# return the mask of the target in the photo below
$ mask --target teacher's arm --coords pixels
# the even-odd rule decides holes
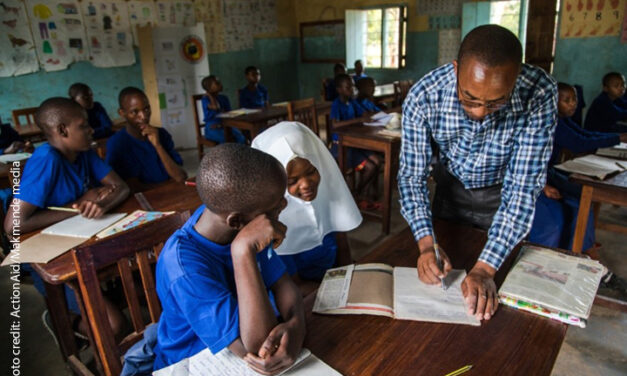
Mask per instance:
[[[536,199],[546,182],[547,165],[550,158],[557,111],[557,92],[554,84],[546,84],[544,90],[539,90],[535,97],[528,106],[530,110],[524,127],[515,135],[512,155],[508,164],[503,183],[501,202],[488,233],[488,239],[478,260],[462,283],[462,287],[469,313],[474,315],[479,319],[490,319],[498,307],[498,298],[494,281],[494,275],[511,251],[526,235],[530,231],[534,215]]]
[[[437,266],[434,248],[434,241],[427,181],[429,174],[429,164],[432,154],[430,142],[431,136],[431,128],[428,123],[429,107],[424,95],[424,88],[419,84],[410,91],[403,107],[402,128],[402,145],[398,178],[398,184],[401,201],[401,213],[410,226],[418,247],[419,253],[417,261],[418,276],[423,282],[431,284],[439,283],[441,279],[451,267],[445,252],[439,252],[445,261],[444,271],[440,271]]]

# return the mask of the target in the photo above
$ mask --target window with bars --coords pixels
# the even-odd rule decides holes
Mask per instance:
[[[349,64],[358,59],[363,61],[365,66],[369,68],[390,68],[397,69],[405,66],[407,15],[407,6],[389,6],[358,10],[346,10],[346,30],[347,60]]]

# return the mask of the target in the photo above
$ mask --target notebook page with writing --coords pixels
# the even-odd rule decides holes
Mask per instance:
[[[85,239],[88,239],[117,221],[126,216],[126,213],[112,213],[110,214],[104,214],[102,217],[94,219],[87,219],[80,215],[74,216],[48,227],[42,231],[42,234],[62,236],[73,237]]]
[[[420,281],[417,276],[416,268],[396,267],[394,271],[394,318],[399,319],[433,322],[461,324],[480,326],[480,321],[473,316],[468,316],[461,288],[461,283],[466,275],[465,270],[451,270],[447,276],[447,282],[449,286],[446,290],[442,289],[440,284],[428,285]]]

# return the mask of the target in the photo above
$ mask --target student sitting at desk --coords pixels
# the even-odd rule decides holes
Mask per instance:
[[[259,83],[261,77],[260,70],[254,66],[248,66],[245,70],[245,76],[248,84],[239,91],[239,103],[240,107],[253,109],[256,108],[270,107],[268,92],[267,88]]]
[[[336,88],[338,96],[334,101],[332,105],[330,116],[334,128],[363,121],[367,121],[367,118],[361,118],[364,113],[363,109],[353,97],[353,83],[351,77],[345,74],[341,74],[335,78]],[[380,204],[368,201],[364,197],[367,189],[371,184],[377,175],[380,162],[379,157],[374,153],[360,149],[350,148],[347,151],[347,166],[356,171],[361,171],[361,176],[355,192],[357,198],[362,198],[359,202],[360,208],[370,210],[380,208]],[[332,154],[337,160],[338,156],[338,141],[339,137],[336,133],[332,133],[332,137],[333,143],[331,149]]]
[[[143,185],[163,182],[171,178],[178,182],[182,182],[188,177],[182,166],[182,158],[174,148],[174,143],[170,134],[163,128],[154,127],[150,125],[151,108],[147,98],[142,90],[132,87],[127,87],[119,93],[119,114],[127,120],[125,128],[115,133],[107,142],[106,162],[125,180],[132,179],[128,182],[141,190]]]
[[[338,75],[342,74],[346,74],[346,68],[344,64],[340,63],[336,63],[334,67],[334,74],[333,78],[324,80],[325,100],[328,101],[333,101],[337,98],[338,94],[336,90],[335,79]]]
[[[358,104],[362,107],[365,112],[375,113],[381,111],[381,110],[374,102],[375,81],[370,77],[364,77],[355,83],[358,90],[358,95],[356,100]]]
[[[354,64],[354,73],[351,77],[356,85],[358,83],[357,82],[363,78],[368,77],[364,72],[364,69],[363,64],[361,60],[356,60]]]
[[[585,120],[585,127],[587,130],[599,132],[622,133],[627,132],[627,126],[618,124],[618,121],[627,121],[627,107],[625,107],[622,97],[625,93],[625,80],[622,74],[615,72],[609,72],[603,78],[603,92],[594,99],[587,112]]]
[[[0,155],[7,154],[14,154],[22,151],[32,153],[34,148],[31,142],[29,141],[24,142],[23,140],[16,130],[9,124],[2,123],[0,118]]]
[[[301,296],[274,250],[283,240],[287,228],[277,220],[285,205],[286,174],[280,163],[269,155],[241,144],[225,143],[209,149],[199,165],[197,180],[197,191],[203,203],[181,229],[174,233],[164,246],[158,261],[156,270],[157,290],[163,309],[159,322],[154,370],[161,369],[208,348],[214,354],[227,349],[245,360],[250,367],[265,374],[275,374],[291,365],[301,350],[305,333],[304,311]],[[269,294],[271,290],[281,318],[276,316]]]
[[[47,210],[51,206],[70,206],[78,210],[81,215],[87,218],[98,218],[122,202],[129,194],[128,186],[110,167],[105,164],[91,148],[93,130],[87,122],[87,114],[81,106],[69,99],[56,97],[44,101],[35,114],[35,122],[44,133],[48,142],[38,147],[25,165],[19,193],[15,197],[4,220],[4,230],[9,234],[13,234],[13,225],[16,220],[19,225],[18,233],[24,234],[53,224],[76,214],[64,211]],[[85,335],[87,331],[87,325],[80,317],[80,311],[73,292],[66,285],[66,297],[69,308],[76,316],[73,328]],[[124,326],[124,319],[120,311],[110,302],[105,302],[111,325],[116,335],[122,333]],[[36,272],[32,272],[33,281],[39,292],[45,296],[44,283]],[[32,271],[29,264],[23,268]]]
[[[94,101],[92,91],[89,86],[83,83],[75,83],[69,87],[69,97],[83,107],[87,111],[89,124],[94,130],[93,138],[97,140],[111,136],[113,133],[112,126],[112,122],[103,106],[98,102]]]
[[[336,162],[323,143],[308,127],[296,122],[282,122],[265,131],[253,140],[252,146],[273,156],[280,161],[287,171],[286,209],[279,215],[279,220],[286,225],[288,230],[284,242],[276,249],[291,276],[300,287],[304,294],[316,288],[318,284],[307,281],[321,281],[327,269],[337,265],[346,265],[352,262],[345,232],[356,228],[361,223],[362,218]]]
[[[221,124],[221,119],[217,116],[222,113],[231,111],[231,106],[228,97],[219,93],[224,89],[221,82],[215,75],[211,75],[202,79],[201,84],[206,93],[201,100],[204,117],[205,129],[204,136],[206,139],[221,143],[225,142],[224,130]],[[232,133],[237,143],[246,143],[246,140],[241,131],[235,128],[231,128]]]
[[[547,182],[536,202],[536,209],[532,227],[529,237],[529,241],[551,247],[555,247],[571,250],[578,213],[581,191],[581,185],[568,181],[568,174],[554,168],[559,162],[562,151],[566,149],[575,153],[590,153],[599,148],[609,147],[617,144],[621,141],[627,141],[627,133],[622,134],[594,132],[583,129],[570,118],[575,113],[577,106],[577,95],[574,87],[564,83],[558,83],[558,123],[556,127],[553,143],[553,150],[547,174]],[[594,220],[591,210],[584,239],[583,250],[590,250],[594,244]]]

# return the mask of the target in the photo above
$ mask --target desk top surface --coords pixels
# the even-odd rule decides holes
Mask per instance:
[[[311,313],[315,292],[305,299],[308,333],[304,344],[314,354],[344,375],[407,375],[412,374],[443,375],[469,364],[473,365],[472,373],[479,375],[497,374],[518,375],[550,375],[554,363],[566,333],[567,325],[531,314],[506,307],[500,306],[495,316],[480,327],[396,320],[378,316],[332,315],[321,315]],[[467,227],[436,221],[434,225],[440,243],[450,256],[454,267],[469,270],[476,260],[486,239],[484,232]],[[359,262],[383,262],[395,266],[415,267],[417,254],[416,244],[409,229],[405,229],[382,244]],[[496,276],[497,287],[501,284],[514,259],[516,251],[512,253]]]
[[[618,190],[622,192],[627,192],[627,171],[623,171],[607,179],[603,180],[594,179],[594,178],[579,174],[572,174],[569,179],[578,183],[587,185],[592,186],[596,188],[603,188],[615,190]]]
[[[222,118],[222,122],[228,125],[229,122],[244,122],[257,123],[266,122],[273,119],[287,116],[287,106],[283,105],[274,105],[267,108],[264,108],[260,111],[228,118],[229,117]],[[332,102],[324,101],[326,102],[316,102],[315,106],[317,111],[324,111],[331,108]]]

